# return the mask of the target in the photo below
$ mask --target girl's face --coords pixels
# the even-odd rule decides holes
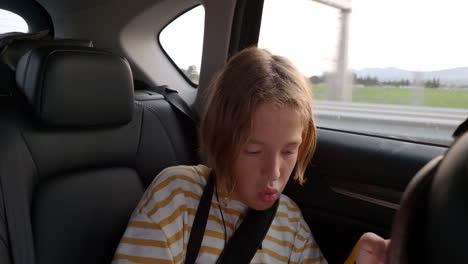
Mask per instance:
[[[287,107],[280,108],[270,103],[264,103],[259,106],[253,116],[253,126],[249,136],[249,140],[243,145],[233,167],[233,173],[236,181],[234,191],[234,197],[242,202],[251,208],[258,210],[265,210],[271,207],[283,190],[295,166],[298,154],[298,149],[302,141],[302,137],[303,127],[299,116],[294,110]]]

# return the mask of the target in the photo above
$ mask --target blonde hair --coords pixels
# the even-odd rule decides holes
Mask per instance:
[[[251,127],[252,117],[259,105],[263,103],[273,103],[279,107],[289,107],[297,112],[301,118],[303,125],[302,141],[298,151],[298,156],[293,178],[301,184],[304,182],[304,172],[311,159],[316,147],[316,128],[313,114],[312,95],[309,82],[287,58],[275,55],[265,49],[247,48],[231,58],[210,85],[206,106],[202,111],[199,138],[201,151],[206,155],[208,163],[215,173],[218,190],[223,196],[230,196],[234,188],[235,180],[231,173],[233,165],[242,145],[247,141]]]

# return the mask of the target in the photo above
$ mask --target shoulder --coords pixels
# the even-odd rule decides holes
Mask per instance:
[[[197,185],[202,188],[206,185],[207,179],[211,171],[211,169],[202,164],[194,166],[181,165],[169,167],[161,171],[155,178],[151,184],[151,187],[156,188],[154,187],[161,186],[158,189],[168,186],[186,187],[188,185]]]
[[[282,212],[288,215],[289,216],[295,216],[295,217],[303,215],[301,213],[301,212],[300,208],[298,206],[292,199],[287,196],[283,194],[281,194],[280,199],[278,210],[278,212]]]
[[[168,196],[172,197],[178,194],[183,194],[192,193],[196,196],[198,196],[202,193],[208,177],[211,171],[211,169],[203,165],[191,166],[180,165],[169,167],[161,171],[155,178],[146,191],[143,199],[150,200],[148,199],[159,200],[164,199]]]
[[[211,171],[212,170],[203,165],[189,166],[180,165],[166,168],[159,173],[148,187],[142,197],[135,213],[142,212],[146,212],[150,215],[152,215],[159,209],[163,207],[177,207],[183,204],[187,204],[189,200],[195,206],[193,199],[198,200],[202,193],[208,177]]]
[[[295,231],[301,229],[301,232],[306,233],[310,233],[310,230],[304,219],[301,211],[298,205],[290,198],[283,194],[280,196],[280,200],[277,213],[277,216],[283,218],[283,222],[291,227],[294,227]]]
[[[188,174],[197,175],[204,178],[208,177],[208,176],[211,171],[211,169],[206,166],[202,164],[201,164],[193,166],[191,165],[180,165],[168,167],[162,170],[159,174],[160,175],[164,175],[183,174]]]

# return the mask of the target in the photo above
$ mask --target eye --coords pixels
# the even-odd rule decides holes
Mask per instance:
[[[260,154],[261,151],[259,150],[244,150],[245,153],[249,155],[253,155]]]
[[[297,153],[297,150],[285,150],[281,153],[284,155],[293,155]]]

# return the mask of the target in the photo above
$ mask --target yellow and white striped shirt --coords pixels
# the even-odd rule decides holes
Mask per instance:
[[[132,215],[127,228],[115,254],[113,263],[146,263],[177,264],[185,262],[186,249],[190,234],[191,228],[204,187],[211,169],[203,165],[196,166],[178,166],[165,169],[158,175],[146,191]],[[251,263],[326,263],[297,205],[285,195],[281,195],[278,209],[261,247],[256,253]],[[232,200],[226,205],[221,206],[213,195],[208,219],[200,251],[197,258],[196,263],[206,264],[215,263],[225,245],[225,228],[228,240],[241,223],[248,208],[240,201]],[[224,227],[220,209],[224,218]]]

